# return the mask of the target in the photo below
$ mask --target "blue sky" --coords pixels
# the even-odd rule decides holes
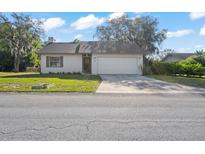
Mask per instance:
[[[183,13],[167,12],[156,13],[158,12],[152,13],[141,13],[137,12],[135,13],[128,13],[130,18],[137,16],[145,16],[147,15],[155,17],[159,20],[159,29],[168,29],[168,38],[164,41],[162,45],[162,49],[168,48],[169,49],[173,49],[177,52],[192,52],[198,49],[205,49],[205,13]],[[115,18],[124,14],[120,12],[119,13],[107,12],[93,12],[65,13],[25,13],[32,16],[32,17],[41,19],[45,22],[44,24],[44,28],[46,31],[46,37],[51,36],[55,38],[59,42],[64,42],[73,41],[75,37],[81,40],[93,40],[93,35],[95,34],[96,26],[100,25],[104,23],[106,19],[111,18]]]

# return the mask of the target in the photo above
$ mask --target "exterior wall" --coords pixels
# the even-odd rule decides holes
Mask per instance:
[[[82,55],[67,55],[69,54],[61,55],[56,55],[58,54],[53,55],[49,54],[50,55],[41,55],[41,73],[47,73],[51,72],[55,73],[60,72],[70,73],[75,72],[82,72]],[[46,67],[46,56],[63,56],[63,67],[59,68]]]
[[[99,69],[98,71],[99,65],[99,59],[102,58],[136,58],[136,65],[137,67],[135,68],[139,69],[135,71],[137,72],[133,74],[137,74],[142,75],[143,65],[143,55],[141,54],[132,55],[124,54],[126,55],[118,54],[93,54],[92,57],[92,74],[99,74]],[[114,66],[120,68],[123,70],[126,70],[127,68],[128,67],[123,65],[125,64],[123,64],[119,66]],[[110,67],[112,67],[111,65]]]

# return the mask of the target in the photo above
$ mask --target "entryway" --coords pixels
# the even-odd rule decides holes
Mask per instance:
[[[91,74],[91,54],[83,54],[82,57],[82,63],[83,67],[82,65],[83,71],[83,73],[86,73]]]

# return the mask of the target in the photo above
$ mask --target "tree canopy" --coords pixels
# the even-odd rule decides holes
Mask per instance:
[[[18,73],[21,62],[24,57],[28,57],[29,54],[37,48],[38,48],[38,45],[35,45],[41,42],[40,38],[44,31],[43,32],[42,26],[42,22],[39,20],[35,19],[35,20],[30,17],[30,16],[22,14],[12,13],[10,18],[9,18],[2,14],[0,14],[0,43],[3,42],[7,46],[9,51],[13,57],[14,59],[14,70]]]
[[[166,29],[159,30],[158,25],[159,23],[157,19],[150,16],[146,16],[133,18],[129,18],[127,14],[126,14],[121,17],[106,21],[105,25],[99,26],[97,28],[96,33],[94,37],[97,37],[99,40],[104,41],[118,41],[123,43],[127,43],[127,42],[136,44],[140,47],[147,53],[155,53],[159,52],[159,48],[162,42],[166,39],[166,35],[167,31]]]

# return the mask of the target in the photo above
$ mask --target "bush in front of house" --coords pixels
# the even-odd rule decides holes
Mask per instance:
[[[183,60],[180,62],[179,63],[181,69],[179,73],[177,74],[181,74],[189,76],[192,75],[197,75],[201,76],[205,74],[205,67],[201,66],[203,65],[199,63],[192,57],[188,58],[184,60]]]
[[[201,64],[197,63],[198,64],[194,64],[193,73],[193,75],[199,75],[200,77],[204,75],[205,75],[205,66],[204,68]]]
[[[173,63],[169,63],[157,61],[153,61],[151,64],[151,70],[152,74],[156,74],[161,75],[159,74],[164,75],[169,75],[173,74],[174,63],[173,65]]]
[[[181,74],[181,73],[183,70],[182,65],[179,63],[173,62],[175,63],[170,63],[169,69],[167,70],[169,70],[169,74],[172,75]]]
[[[199,63],[192,57],[191,57],[182,61],[173,63],[162,62],[158,61],[154,61],[150,63],[151,65],[151,70],[152,74],[163,75],[185,75],[187,76],[196,75],[200,76],[205,75],[205,67],[201,66],[203,65]]]
[[[40,68],[38,67],[26,67],[26,72],[40,72]]]

